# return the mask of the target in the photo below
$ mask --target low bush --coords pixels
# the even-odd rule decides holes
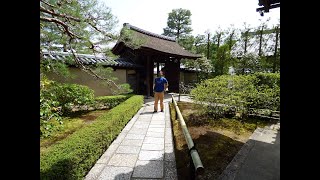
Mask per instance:
[[[260,73],[262,72],[258,73],[253,74],[253,75],[257,80],[255,84],[256,90],[257,88],[257,93],[250,99],[251,103],[251,108],[262,109],[266,109],[280,111],[280,73]]]
[[[94,101],[94,95],[93,90],[86,86],[75,84],[64,84],[51,81],[44,77],[41,79],[40,83],[40,137],[46,137],[50,136],[51,132],[56,131],[62,123],[62,119],[61,116],[66,113],[70,112],[74,106],[79,106],[88,104],[92,104]]]
[[[222,117],[227,113],[229,113],[230,108],[236,111],[245,111],[250,102],[247,101],[247,96],[256,93],[256,90],[254,86],[254,82],[256,79],[251,76],[240,75],[234,76],[222,75],[211,79],[206,80],[199,84],[191,91],[191,95],[194,96],[194,100],[199,104],[201,104],[204,108],[205,113],[213,115],[216,118]]]
[[[123,102],[127,99],[133,95],[131,94],[120,95],[112,96],[103,96],[94,98],[94,91],[86,86],[75,84],[66,84],[55,82],[43,77],[40,82],[41,83],[40,94],[40,138],[44,138],[48,137],[55,131],[59,130],[63,125],[62,116],[68,115],[74,111],[82,108],[86,110],[90,108],[93,110],[100,106],[103,106],[110,109],[118,105]]]
[[[191,94],[196,102],[202,106],[204,111],[209,114],[213,115],[215,118],[222,117],[228,114],[235,115],[238,111],[241,115],[246,115],[249,108],[260,109],[280,110],[280,73],[257,73],[252,75],[237,75],[233,76],[227,75],[223,75],[215,77],[216,78],[206,80],[197,85],[197,87],[192,90]]]

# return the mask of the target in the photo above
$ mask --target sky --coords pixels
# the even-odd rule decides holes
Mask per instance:
[[[127,23],[145,30],[158,34],[162,34],[164,29],[167,25],[168,14],[174,9],[181,8],[191,10],[191,28],[194,30],[190,33],[195,36],[199,34],[203,34],[207,31],[214,33],[219,27],[223,30],[225,30],[233,24],[235,28],[242,28],[245,21],[250,27],[258,27],[261,21],[266,21],[269,17],[270,19],[268,23],[269,27],[278,24],[280,19],[280,8],[270,9],[268,13],[264,13],[262,17],[256,10],[258,7],[258,0],[100,0],[107,6],[111,8],[111,13],[116,16],[119,22],[117,27],[114,30],[118,33],[123,26],[123,23]]]

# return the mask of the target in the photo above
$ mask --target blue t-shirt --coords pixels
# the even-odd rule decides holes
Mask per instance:
[[[154,91],[157,92],[163,92],[164,90],[164,84],[168,83],[167,79],[163,77],[156,77],[154,82],[155,84]]]

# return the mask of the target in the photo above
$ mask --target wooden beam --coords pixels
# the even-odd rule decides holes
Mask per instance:
[[[159,62],[157,62],[157,77],[159,77]]]
[[[146,76],[146,80],[147,82],[146,81],[147,85],[147,98],[151,97],[150,96],[150,56],[147,56],[147,67]]]
[[[152,49],[144,47],[141,47],[141,50],[143,50],[144,54],[152,54],[152,55],[156,54],[160,56],[165,56],[179,58],[184,58],[196,60],[196,59],[201,58],[200,54],[198,57],[193,57],[180,55],[172,54],[164,52],[159,51]]]

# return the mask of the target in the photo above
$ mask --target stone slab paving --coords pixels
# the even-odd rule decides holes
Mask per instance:
[[[218,179],[221,180],[273,180],[280,179],[280,122],[270,127],[257,128],[233,159]]]
[[[153,98],[145,99],[144,105],[128,123],[122,131],[92,168],[86,176],[84,180],[129,180],[164,179],[177,180],[177,171],[174,153],[173,136],[171,126],[169,107],[168,101],[171,101],[171,96],[166,93],[164,102],[165,106],[164,112],[153,113]]]

